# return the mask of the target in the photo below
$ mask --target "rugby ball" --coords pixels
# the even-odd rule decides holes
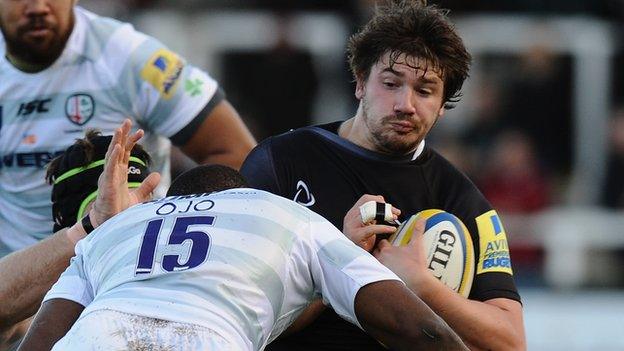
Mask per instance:
[[[438,209],[430,209],[419,212],[400,225],[396,232],[388,238],[392,245],[399,246],[406,245],[412,239],[417,219],[422,218],[426,221],[424,236],[424,247],[426,251],[428,268],[436,278],[449,287],[463,296],[468,297],[472,284],[475,267],[474,256],[474,249],[471,236],[462,221],[452,214]]]

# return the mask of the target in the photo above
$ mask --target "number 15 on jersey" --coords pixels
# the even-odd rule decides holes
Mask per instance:
[[[182,246],[184,242],[190,242],[190,248],[185,262],[180,262],[181,254],[166,254],[162,256],[161,265],[164,271],[171,272],[184,270],[196,267],[204,263],[208,255],[211,244],[211,239],[208,233],[204,231],[189,227],[196,225],[207,225],[212,226],[215,220],[215,216],[194,216],[190,217],[180,217],[176,218],[172,231],[168,236],[167,243],[164,247]],[[135,275],[151,274],[153,270],[156,259],[159,235],[162,228],[164,219],[160,218],[148,222],[147,228],[143,236],[136,267]]]

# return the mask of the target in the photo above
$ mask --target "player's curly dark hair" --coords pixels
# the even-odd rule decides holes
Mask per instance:
[[[348,57],[351,70],[357,80],[367,80],[373,65],[377,63],[384,54],[389,53],[390,66],[395,65],[404,53],[410,60],[404,63],[414,68],[418,67],[417,59],[424,59],[427,64],[426,70],[430,68],[439,71],[444,82],[444,93],[443,100],[446,108],[452,108],[461,96],[460,90],[468,74],[471,61],[471,57],[448,17],[448,10],[441,9],[433,5],[426,6],[426,1],[406,0],[393,0],[377,6],[374,16],[361,30],[349,39],[347,50]]]

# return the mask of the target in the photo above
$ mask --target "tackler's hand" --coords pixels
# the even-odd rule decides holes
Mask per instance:
[[[116,129],[106,154],[104,169],[98,180],[98,194],[93,207],[90,213],[92,220],[97,225],[101,224],[108,219],[127,208],[136,204],[150,199],[151,194],[158,184],[160,180],[160,174],[155,172],[150,174],[141,184],[139,187],[131,191],[128,188],[127,173],[128,175],[128,167],[131,151],[136,143],[141,139],[144,133],[141,129],[132,134],[130,132],[132,124],[130,120],[126,119],[119,128]]]
[[[377,235],[390,235],[397,229],[393,226],[382,223],[384,222],[391,223],[395,222],[400,214],[400,210],[391,206],[390,204],[386,204],[383,196],[366,194],[362,196],[346,214],[343,221],[343,233],[352,241],[357,245],[370,252],[373,248],[376,241]],[[383,208],[383,217],[378,221],[375,216],[377,208]],[[371,209],[373,209],[371,217]]]

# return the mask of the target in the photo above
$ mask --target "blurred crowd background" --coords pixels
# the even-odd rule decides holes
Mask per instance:
[[[557,350],[624,349],[624,293],[624,246],[624,41],[624,0],[450,0],[428,2],[448,9],[474,59],[471,76],[464,87],[464,97],[436,126],[428,141],[472,179],[503,217],[509,238],[517,283],[524,296],[530,349]],[[79,4],[100,14],[131,22],[139,29],[158,38],[195,65],[208,70],[220,83],[258,140],[305,125],[345,119],[355,114],[356,102],[344,52],[346,39],[369,18],[375,0],[123,0],[81,0]],[[551,323],[569,323],[567,331],[541,332]],[[559,309],[553,314],[547,313],[544,306]],[[583,321],[573,318],[578,313],[588,318]],[[591,333],[594,327],[594,336],[566,336]],[[179,168],[184,168],[185,160],[178,160]]]

